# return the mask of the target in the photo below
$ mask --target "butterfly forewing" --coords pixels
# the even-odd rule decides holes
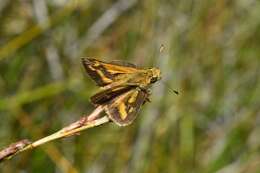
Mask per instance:
[[[88,58],[82,58],[82,62],[86,70],[86,71],[92,79],[96,82],[98,86],[104,86],[113,82],[113,76],[109,73],[107,71],[103,66],[101,62],[97,60]]]
[[[120,75],[125,74],[134,73],[139,70],[138,69],[134,67],[135,66],[129,63],[122,63],[116,62],[108,63],[104,62],[91,58],[82,58],[82,62],[86,70],[86,71],[92,79],[96,82],[98,86],[104,86],[110,84]]]
[[[117,124],[121,126],[125,126],[131,124],[135,119],[139,111],[141,106],[143,105],[146,100],[148,96],[148,94],[144,91],[138,88],[135,88],[118,96],[110,101],[105,108],[106,113],[108,114],[109,118]]]

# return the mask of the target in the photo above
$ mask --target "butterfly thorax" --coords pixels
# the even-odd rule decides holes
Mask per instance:
[[[125,76],[122,77],[126,80],[126,84],[133,85],[137,84],[136,85],[142,88],[146,88],[150,87],[150,85],[161,79],[161,77],[160,70],[156,68],[152,68],[148,69],[140,70],[139,72],[131,74],[128,74]],[[120,80],[122,80],[121,78]]]

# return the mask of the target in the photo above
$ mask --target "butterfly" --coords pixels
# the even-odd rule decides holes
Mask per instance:
[[[94,95],[90,99],[92,104],[96,106],[103,105],[106,113],[111,120],[120,126],[125,126],[131,124],[136,118],[139,111],[141,107],[145,102],[150,101],[149,97],[151,93],[150,89],[151,85],[161,79],[161,71],[157,68],[150,68],[144,69],[136,67],[134,64],[123,62],[118,61],[106,62],[92,58],[82,58],[82,62],[87,73],[96,83],[100,87],[100,91]]]

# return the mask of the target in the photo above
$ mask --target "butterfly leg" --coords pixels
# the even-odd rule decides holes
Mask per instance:
[[[151,102],[151,99],[149,97],[151,94],[151,90],[149,88],[145,87],[139,86],[140,90],[143,90],[141,91],[145,92],[146,95],[145,100],[143,104],[145,104],[147,102]]]
[[[151,90],[149,89],[144,90],[146,91],[146,96],[147,94],[146,100],[147,102],[151,102],[151,100],[149,96],[151,95]]]

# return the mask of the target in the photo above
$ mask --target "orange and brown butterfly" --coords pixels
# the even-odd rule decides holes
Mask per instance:
[[[95,81],[97,85],[101,87],[101,91],[90,98],[91,102],[96,106],[105,105],[105,111],[110,119],[120,126],[125,126],[131,124],[135,119],[142,105],[147,101],[149,101],[150,90],[151,84],[152,84],[161,79],[161,71],[157,68],[152,68],[144,69],[138,68],[132,64],[118,61],[106,62],[91,58],[82,58],[82,62],[89,76]]]

